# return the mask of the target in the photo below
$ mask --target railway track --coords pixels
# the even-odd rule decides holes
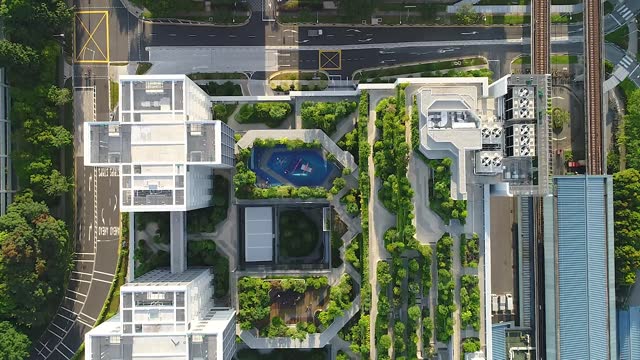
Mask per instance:
[[[532,41],[531,45],[532,59],[532,73],[537,74],[550,74],[550,69],[549,65],[550,61],[550,0],[536,0],[532,3],[534,8],[532,9],[534,22],[532,28]]]
[[[587,119],[587,170],[589,174],[599,175],[604,174],[605,170],[603,164],[602,129],[602,86],[603,82],[602,63],[602,27],[601,4],[599,0],[585,0],[584,5],[584,21],[585,37],[584,42],[585,64],[585,93],[586,99],[585,103]]]

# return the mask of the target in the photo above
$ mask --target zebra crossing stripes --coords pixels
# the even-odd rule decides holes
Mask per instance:
[[[634,15],[632,11],[624,4],[622,4],[617,8],[617,12],[622,16],[625,21],[628,21],[634,17]]]
[[[627,68],[632,64],[633,60],[629,55],[626,55],[620,62],[621,66],[626,69]]]

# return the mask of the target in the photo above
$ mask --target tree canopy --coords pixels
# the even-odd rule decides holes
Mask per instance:
[[[29,328],[46,324],[49,311],[56,308],[64,283],[64,279],[71,263],[69,234],[64,223],[51,216],[45,203],[34,201],[31,192],[26,192],[21,195],[17,195],[4,216],[0,217],[0,319],[7,319],[22,327]]]
[[[614,222],[615,253],[616,271],[616,283],[617,293],[624,296],[628,288],[635,282],[636,278],[635,271],[640,268],[640,172],[635,169],[628,169],[621,172],[614,174],[614,207],[615,211]]]
[[[0,321],[0,358],[8,360],[19,360],[26,359],[29,355],[29,349],[31,342],[27,336],[17,331],[11,323],[6,321]]]

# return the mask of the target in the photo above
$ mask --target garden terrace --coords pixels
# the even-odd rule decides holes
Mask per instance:
[[[468,267],[477,268],[479,259],[479,238],[478,234],[474,233],[469,239],[466,234],[461,234],[461,262],[463,267]]]
[[[358,104],[354,101],[343,100],[338,102],[318,102],[306,101],[301,104],[301,113],[302,123],[304,128],[317,128],[322,130],[328,135],[332,135],[336,130],[337,125],[342,121],[356,109],[357,105]]]
[[[234,179],[237,197],[252,199],[281,198],[299,198],[303,199],[331,197],[331,193],[326,190],[334,185],[331,181],[340,175],[347,176],[355,171],[357,167],[351,154],[341,149],[325,134],[319,130],[289,130],[285,131],[253,130],[248,132],[237,142],[240,150],[237,155],[236,172]]]
[[[429,329],[433,326],[430,317],[428,308],[422,306],[421,298],[428,297],[431,281],[430,267],[431,261],[431,250],[429,246],[420,244],[415,237],[415,228],[413,224],[414,210],[412,199],[413,193],[407,175],[409,154],[405,128],[409,120],[406,113],[405,85],[399,85],[396,97],[383,99],[376,108],[376,126],[382,130],[382,138],[374,145],[374,162],[376,166],[376,175],[385,180],[379,194],[386,208],[396,215],[396,226],[388,229],[384,235],[385,248],[392,254],[391,262],[378,262],[377,276],[381,289],[378,299],[378,313],[375,332],[378,346],[378,358],[386,359],[389,349],[397,357],[416,358],[421,341],[418,335],[418,329],[422,327]],[[430,351],[430,341],[423,344],[425,350]],[[426,335],[429,340],[431,332]]]
[[[255,123],[265,123],[268,127],[273,128],[279,127],[284,120],[292,113],[292,108],[290,104],[285,102],[258,102],[260,103],[246,104],[242,105],[235,118],[237,122],[242,124]]]
[[[329,209],[328,204],[324,203],[305,203],[297,204],[293,203],[244,206],[238,206],[239,239],[240,259],[240,265],[242,269],[255,267],[286,270],[291,269],[328,269],[331,265],[332,252],[331,245],[331,212],[325,212]]]
[[[267,279],[248,277],[240,278],[238,282],[239,300],[239,308],[238,319],[242,330],[257,329],[260,337],[276,338],[281,337],[289,337],[302,341],[306,339],[308,334],[320,333],[328,329],[336,319],[346,315],[350,317],[341,319],[344,325],[355,313],[352,304],[357,298],[358,289],[353,286],[357,285],[349,275],[343,275],[337,283],[329,287],[327,277],[318,277],[296,278],[291,277]],[[240,336],[247,335],[244,331]],[[332,329],[337,333],[339,329]]]
[[[461,278],[460,299],[461,313],[460,312],[461,320],[461,328],[464,329],[470,326],[476,331],[480,331],[480,292],[478,282],[478,277],[474,275],[463,275]]]
[[[446,343],[450,340],[453,334],[454,319],[452,315],[456,308],[454,304],[453,293],[454,295],[454,283],[452,273],[452,254],[453,238],[446,232],[437,243],[436,248],[436,253],[438,273],[438,294],[435,325],[436,331],[436,337],[438,341]]]

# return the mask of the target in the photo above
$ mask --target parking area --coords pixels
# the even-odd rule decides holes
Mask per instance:
[[[506,307],[507,299],[507,295],[511,295],[513,303],[511,314],[497,314],[494,310],[493,322],[506,321],[511,320],[514,315],[517,308],[517,291],[516,283],[517,263],[517,229],[515,221],[515,206],[514,199],[509,197],[501,197],[493,196],[491,202],[491,293],[499,296],[503,305],[502,307]],[[492,311],[496,304],[490,304]]]

